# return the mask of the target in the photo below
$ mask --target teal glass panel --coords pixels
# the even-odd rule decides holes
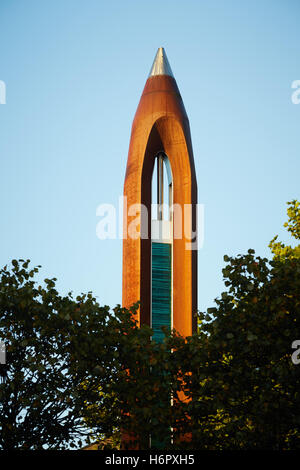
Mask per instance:
[[[152,244],[152,318],[153,340],[157,342],[162,342],[164,335],[161,329],[162,326],[166,326],[171,329],[171,244],[163,243],[153,243]]]
[[[164,335],[161,329],[162,325],[171,328],[171,265],[171,244],[163,243],[158,243],[152,242],[152,318],[153,340],[158,343],[163,341]],[[159,433],[154,431],[151,436],[151,449],[164,449],[170,442],[170,429],[163,429]],[[165,397],[167,407],[170,402],[170,397]],[[162,380],[166,380],[166,377],[162,377]],[[162,402],[162,397],[159,398]]]

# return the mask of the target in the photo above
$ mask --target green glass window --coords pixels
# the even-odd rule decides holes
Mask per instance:
[[[161,329],[162,326],[166,326],[171,329],[171,244],[165,243],[152,243],[152,328],[154,332],[153,339],[157,342],[162,342],[164,335]]]

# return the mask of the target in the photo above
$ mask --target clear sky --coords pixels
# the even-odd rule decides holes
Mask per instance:
[[[300,121],[300,106],[292,102],[292,82],[300,79],[300,0],[151,0],[100,1],[95,0],[0,0],[0,80],[6,84],[6,104],[0,104],[0,184],[1,226],[0,265],[4,265],[14,258],[30,258],[33,265],[42,264],[41,277],[57,277],[60,294],[93,291],[100,303],[114,306],[121,302],[122,240],[99,240],[96,235],[96,208],[103,203],[117,204],[122,193],[132,121],[157,48],[164,47],[181,93],[190,122],[198,184],[198,199],[205,209],[204,245],[199,252],[199,309],[207,309],[224,288],[222,278],[223,254],[236,255],[253,247],[260,256],[269,256],[268,244],[275,234],[289,242],[282,226],[286,218],[286,202],[299,197],[300,153],[299,125]]]

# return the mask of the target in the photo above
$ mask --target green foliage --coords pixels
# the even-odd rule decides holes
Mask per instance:
[[[131,312],[125,311],[118,307],[111,313],[108,307],[100,307],[91,293],[81,295],[74,300],[71,294],[61,297],[55,289],[55,279],[45,279],[45,286],[36,285],[34,278],[40,267],[29,269],[29,261],[13,260],[11,271],[5,266],[0,273],[0,338],[6,345],[7,364],[1,367],[3,379],[0,385],[0,412],[1,418],[0,449],[30,449],[79,447],[85,443],[87,437],[101,433],[110,434],[118,424],[119,414],[114,397],[111,393],[111,382],[116,379],[119,368],[118,352],[120,340],[124,337],[123,330],[132,326]],[[108,412],[94,417],[89,430],[86,423],[90,413],[91,403]],[[104,391],[103,395],[98,393],[99,387]]]
[[[287,246],[281,242],[276,241],[278,237],[276,235],[270,243],[269,246],[273,254],[275,259],[282,261],[293,258],[300,259],[300,245],[295,246],[294,248],[289,245]],[[296,240],[300,240],[300,202],[295,200],[288,202],[288,206],[287,212],[289,220],[284,225],[290,233]]]
[[[39,268],[29,269],[28,261],[13,261],[11,271],[4,267],[0,274],[0,337],[7,345],[7,361],[6,380],[0,386],[0,409],[1,417],[0,446],[4,449],[65,448],[68,444],[79,445],[82,436],[98,443],[98,448],[119,448],[122,435],[122,448],[149,448],[151,435],[152,446],[162,449],[300,449],[300,368],[291,361],[292,343],[300,338],[300,267],[299,246],[288,247],[273,240],[270,245],[274,259],[261,258],[250,248],[246,254],[233,257],[225,256],[223,273],[226,290],[215,301],[215,306],[198,315],[198,332],[184,339],[178,333],[166,330],[163,343],[154,343],[152,330],[146,326],[139,327],[134,319],[138,304],[127,310],[118,306],[111,312],[108,307],[100,307],[90,292],[75,299],[70,295],[62,298],[55,289],[55,279],[45,279],[45,287],[37,286],[33,279]],[[300,239],[299,203],[293,200],[289,205],[286,227],[296,240]]]
[[[189,338],[167,333],[163,345],[151,344],[146,336],[143,344],[139,338],[136,348],[131,355],[132,363],[127,363],[129,372],[126,387],[128,401],[126,429],[136,436],[146,435],[142,445],[148,446],[147,436],[151,434],[170,437],[166,430],[172,430],[172,439],[163,441],[163,448],[224,450],[229,449],[300,449],[300,388],[299,371],[291,359],[293,341],[300,338],[300,260],[298,255],[299,245],[287,252],[280,253],[272,247],[274,258],[270,260],[255,255],[255,251],[250,249],[247,254],[234,257],[225,256],[224,281],[227,288],[215,302],[216,306],[199,315],[198,332]],[[300,226],[298,204],[293,200],[288,211],[289,219],[286,226],[297,240]]]
[[[198,369],[191,368],[186,370],[187,384],[187,396],[191,398],[189,410],[193,435],[191,446],[209,449],[300,449],[300,388],[299,371],[291,359],[293,341],[300,338],[300,272],[299,245],[294,248],[270,242],[274,258],[270,261],[255,255],[254,250],[248,250],[247,255],[234,257],[224,257],[226,265],[223,271],[225,285],[228,289],[216,301],[216,307],[210,310],[200,325],[201,334],[193,338],[197,348]],[[299,239],[300,228],[299,205],[298,201],[292,201],[288,210],[289,220],[285,225],[295,238]]]

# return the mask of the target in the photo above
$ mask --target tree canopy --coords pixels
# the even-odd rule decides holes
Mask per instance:
[[[224,256],[225,266],[222,272],[227,289],[215,302],[216,306],[199,315],[199,328],[197,334],[184,339],[174,333],[165,337],[164,345],[156,345],[147,361],[156,365],[148,373],[153,382],[151,387],[141,381],[141,369],[131,368],[130,377],[141,397],[132,405],[135,427],[139,427],[141,434],[144,429],[162,434],[164,429],[172,429],[173,441],[161,444],[168,447],[202,449],[300,449],[300,392],[299,369],[291,359],[293,342],[300,339],[300,245],[286,246],[275,238],[270,244],[273,259],[257,257],[253,249],[249,249],[247,254],[234,257]],[[298,201],[290,201],[288,205],[288,221],[285,225],[297,243],[300,237],[300,214]]]
[[[4,267],[0,273],[0,339],[6,344],[7,364],[1,366],[0,403],[1,424],[0,445],[2,449],[27,449],[79,447],[90,440],[99,440],[118,449],[121,435],[123,448],[134,446],[133,441],[141,448],[180,449],[300,449],[300,369],[292,358],[295,341],[300,340],[300,244],[300,217],[299,202],[291,200],[288,204],[288,220],[285,226],[296,242],[294,247],[278,242],[276,236],[270,243],[272,258],[268,259],[256,255],[253,249],[234,257],[224,256],[223,276],[226,289],[215,301],[215,306],[198,315],[198,332],[184,339],[175,331],[165,331],[164,341],[158,344],[151,340],[152,330],[146,326],[138,327],[134,316],[138,303],[129,310],[117,306],[112,312],[108,306],[101,307],[90,292],[74,298],[71,293],[63,297],[56,291],[54,279],[45,279],[45,286],[40,286],[34,279],[40,267],[30,268],[29,261],[13,260],[11,269]]]
[[[35,279],[40,267],[30,268],[28,260],[13,260],[11,271],[5,266],[0,273],[0,340],[4,343],[6,350],[6,364],[1,365],[2,382],[0,386],[0,414],[1,418],[0,439],[0,447],[5,450],[16,449],[56,449],[82,446],[90,436],[111,432],[118,423],[119,417],[114,398],[110,391],[111,383],[118,380],[120,342],[124,336],[122,331],[133,327],[132,313],[117,306],[114,312],[110,312],[109,306],[100,307],[91,293],[80,295],[74,300],[71,293],[66,296],[60,296],[55,288],[55,279],[45,279],[45,286],[37,285]],[[91,406],[99,405],[104,412],[99,416],[95,416],[88,427]]]

